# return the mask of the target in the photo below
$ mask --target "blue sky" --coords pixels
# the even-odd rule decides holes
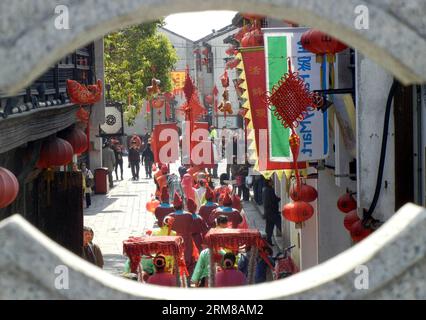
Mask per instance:
[[[198,40],[211,33],[213,29],[218,30],[232,23],[232,19],[237,12],[231,11],[205,11],[201,12],[181,13],[171,15],[165,18],[166,24],[164,27],[193,41]]]

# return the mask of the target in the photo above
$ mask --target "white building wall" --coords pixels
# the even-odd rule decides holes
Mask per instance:
[[[101,100],[92,107],[92,112],[90,120],[90,137],[89,156],[90,164],[88,164],[89,168],[93,171],[94,169],[102,167],[102,139],[96,136],[99,134],[99,125],[104,124],[105,120],[105,86],[103,86],[103,94]],[[102,38],[95,41],[94,42],[95,68],[96,72],[96,79],[100,79],[105,84],[104,73],[104,42]]]
[[[360,216],[363,208],[369,208],[373,198],[376,185],[382,139],[385,108],[389,90],[392,84],[393,77],[376,64],[357,52],[356,61],[357,71],[356,80],[357,102],[357,171],[358,177],[357,182],[358,195],[357,193],[358,207],[358,212]],[[389,219],[395,213],[395,173],[394,168],[395,164],[394,131],[393,111],[392,110],[390,120],[386,156],[381,193],[373,217],[382,221]]]
[[[237,30],[235,29],[218,36],[208,41],[212,48],[214,62],[213,65],[213,73],[210,77],[211,81],[207,82],[205,88],[210,95],[215,84],[219,92],[218,97],[219,105],[222,100],[222,96],[224,89],[222,86],[220,78],[224,74],[226,63],[224,59],[229,57],[225,52],[230,45],[223,42],[225,38],[237,32]],[[213,118],[216,120],[216,124],[219,129],[226,125],[229,128],[237,128],[237,119],[239,108],[239,101],[233,81],[234,79],[238,79],[237,69],[228,70],[228,75],[230,80],[230,84],[228,88],[229,94],[229,101],[232,103],[233,115],[227,115],[226,123],[223,113],[219,112],[218,116]],[[207,67],[203,66],[204,70]]]

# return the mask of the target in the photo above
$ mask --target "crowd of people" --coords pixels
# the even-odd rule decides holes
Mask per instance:
[[[240,196],[232,185],[227,173],[220,174],[219,185],[215,186],[212,177],[205,169],[194,167],[186,167],[182,165],[178,170],[179,176],[174,173],[170,173],[168,166],[159,164],[159,168],[153,177],[156,187],[156,197],[160,202],[153,213],[156,219],[158,228],[150,231],[146,235],[153,236],[179,235],[183,238],[185,267],[187,272],[187,285],[194,287],[208,287],[210,272],[210,252],[204,240],[209,230],[213,228],[222,229],[226,228],[241,229],[247,229],[248,227]],[[214,258],[217,267],[215,279],[213,285],[217,287],[236,286],[248,284],[248,258],[251,248],[247,246],[243,246],[237,251],[223,247]],[[141,263],[142,277],[146,283],[169,286],[177,286],[174,266],[173,268],[174,258],[159,253],[152,257],[142,257]],[[272,280],[272,276],[266,276],[273,273],[271,268],[264,262],[264,258],[257,256],[255,283]],[[263,251],[272,256],[272,248],[265,238]],[[126,274],[130,273],[130,265],[128,261],[124,270]]]
[[[194,166],[181,165],[176,173],[171,172],[168,165],[155,163],[154,156],[148,136],[143,139],[135,135],[129,140],[128,161],[134,182],[140,179],[140,163],[145,167],[145,179],[153,179],[156,186],[155,197],[160,203],[153,213],[156,219],[158,228],[150,231],[146,235],[153,236],[180,235],[184,242],[184,257],[188,286],[199,287],[208,287],[210,272],[210,253],[204,241],[207,232],[213,228],[222,229],[226,228],[247,229],[248,226],[241,201],[248,201],[250,196],[249,189],[253,188],[254,201],[259,205],[263,205],[266,223],[263,252],[267,253],[268,258],[256,256],[255,284],[272,280],[272,236],[274,227],[281,229],[281,215],[278,207],[280,198],[276,196],[271,180],[265,180],[261,175],[249,176],[249,164],[237,164],[235,157],[232,164],[227,165],[226,172],[221,174],[217,186],[214,182],[217,175],[217,165],[212,170]],[[217,265],[217,272],[213,285],[217,287],[243,285],[247,284],[249,255],[251,248],[246,245],[237,251],[222,248],[214,259]],[[142,257],[141,262],[142,278],[148,283],[169,286],[177,286],[173,258],[159,253],[154,257]],[[110,187],[113,187],[113,172],[115,171],[116,180],[123,179],[123,167],[124,147],[118,143],[110,140],[105,142],[103,150],[103,164],[108,170]],[[83,256],[86,260],[102,268],[103,260],[99,247],[92,243],[93,229],[84,228]],[[83,190],[85,195],[86,207],[90,207],[91,203],[90,195],[93,187],[93,174],[83,163],[80,170],[83,174]],[[127,260],[123,274],[130,274],[130,264]],[[215,139],[215,128],[211,127],[210,132]]]

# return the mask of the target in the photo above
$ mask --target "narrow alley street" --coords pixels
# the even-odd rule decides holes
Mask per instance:
[[[123,180],[117,181],[114,173],[114,183],[115,187],[106,195],[92,195],[92,206],[88,209],[84,209],[84,222],[85,226],[91,227],[95,233],[94,242],[101,248],[104,259],[104,270],[119,277],[123,272],[124,265],[126,258],[123,254],[122,241],[131,236],[139,236],[143,234],[148,230],[156,227],[156,223],[155,216],[146,210],[146,203],[155,191],[155,186],[152,179],[145,179],[145,173],[143,169],[140,172],[140,181],[131,181],[131,174],[127,164],[127,157],[125,157],[123,168],[124,169]],[[265,230],[265,221],[251,200],[248,202],[243,202],[244,210],[250,228],[254,228],[263,231]],[[226,168],[226,163],[219,163],[219,173],[225,172]],[[177,173],[177,163],[171,166],[171,171]]]

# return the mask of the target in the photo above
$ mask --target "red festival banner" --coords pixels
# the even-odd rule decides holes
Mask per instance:
[[[179,143],[178,128],[176,123],[164,123],[155,125],[151,141],[152,149],[154,155],[154,159],[156,163],[163,163],[165,164],[174,162],[179,159]],[[165,152],[164,156],[160,156],[161,149],[167,144],[169,145],[162,151]],[[172,139],[177,141],[174,143],[170,142]]]
[[[191,164],[200,166],[204,168],[213,168],[214,164],[213,147],[212,142],[209,138],[208,133],[209,126],[208,122],[195,122],[193,128],[191,135],[190,153],[191,155]],[[200,159],[209,158],[207,161],[194,161],[196,157],[199,157]],[[205,155],[203,151],[210,149],[210,154]],[[196,151],[198,150],[202,150],[201,152]],[[200,128],[202,130],[196,130]],[[197,150],[194,150],[195,147]]]
[[[266,87],[265,54],[263,48],[251,48],[249,49],[241,49],[241,54],[243,62],[247,89],[249,101],[249,110],[250,118],[247,120],[251,121],[254,129],[256,147],[258,162],[258,168],[259,172],[278,170],[293,169],[293,162],[274,162],[270,161],[270,151],[268,130],[270,130],[268,123],[268,108],[264,98],[264,95],[267,90]],[[298,169],[306,168],[306,162],[298,163]]]

